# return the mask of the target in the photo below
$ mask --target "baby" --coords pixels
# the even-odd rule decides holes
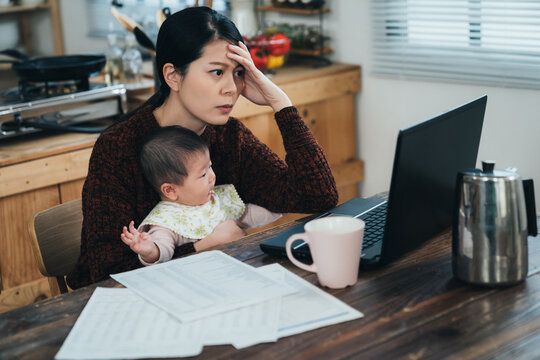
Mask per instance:
[[[122,241],[138,254],[142,264],[150,265],[167,261],[172,258],[175,246],[179,246],[187,242],[194,242],[212,236],[219,236],[219,229],[213,232],[219,224],[234,221],[240,228],[249,229],[263,226],[279,218],[282,214],[276,214],[254,204],[244,204],[232,184],[215,186],[215,175],[212,169],[208,146],[198,135],[190,130],[177,126],[170,126],[160,128],[148,136],[143,145],[140,154],[140,163],[144,176],[160,195],[161,200],[151,211],[136,230],[132,220],[128,228],[124,227],[121,236]],[[227,231],[226,223],[222,231]]]

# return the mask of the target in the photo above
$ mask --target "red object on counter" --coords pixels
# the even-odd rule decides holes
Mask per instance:
[[[263,70],[266,66],[268,62],[268,55],[259,47],[254,47],[250,49],[250,54],[254,63],[254,64],[259,70]]]
[[[273,35],[268,39],[267,51],[270,55],[277,56],[281,56],[287,54],[289,51],[291,42],[289,38],[285,34],[281,33],[277,33]]]

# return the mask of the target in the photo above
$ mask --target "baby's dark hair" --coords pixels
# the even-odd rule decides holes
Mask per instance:
[[[208,150],[207,143],[194,132],[180,126],[166,126],[158,129],[149,134],[145,140],[139,154],[140,165],[144,176],[154,189],[161,195],[160,187],[164,183],[172,183],[181,185],[188,174],[186,166],[189,160],[195,155]]]

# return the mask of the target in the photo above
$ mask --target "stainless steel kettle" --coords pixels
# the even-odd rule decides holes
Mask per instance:
[[[475,169],[460,171],[457,176],[456,193],[454,208],[452,251],[453,255],[452,259],[453,273],[458,279],[475,284],[494,286],[504,286],[521,282],[526,278],[528,270],[528,235],[537,236],[534,193],[532,180],[524,180],[514,171],[494,170],[494,162],[482,162],[483,170]]]

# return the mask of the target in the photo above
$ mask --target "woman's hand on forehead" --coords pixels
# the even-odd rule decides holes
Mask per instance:
[[[265,76],[261,71],[256,68],[245,44],[239,41],[238,46],[232,44],[228,45],[229,52],[227,54],[228,58],[237,62],[245,68],[245,86],[242,95],[251,101],[259,105],[267,105],[272,107],[275,113],[286,107],[291,106],[291,102],[287,95],[276,85]]]

